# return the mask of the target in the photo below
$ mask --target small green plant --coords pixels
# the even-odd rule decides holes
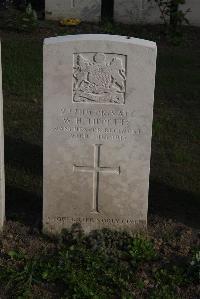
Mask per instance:
[[[178,299],[180,298],[176,295],[177,293],[177,288],[188,283],[188,280],[186,275],[184,269],[174,266],[163,270],[162,268],[155,272],[155,290],[153,290],[152,295],[149,297],[152,299]]]
[[[162,285],[164,286],[159,286],[159,287],[155,289],[150,297],[150,299],[182,299],[176,296],[176,295],[170,286]]]
[[[10,256],[10,262],[7,266],[0,265],[0,280],[3,280],[5,283],[4,289],[6,294],[17,296],[14,298],[28,298],[31,294],[32,285],[34,284],[36,280],[35,279],[36,261],[31,259],[28,259],[22,252],[16,251],[10,251],[7,256]],[[13,261],[15,263],[15,267],[11,262]]]
[[[157,272],[155,274],[156,281],[158,285],[168,285],[172,287],[172,288],[176,288],[178,286],[187,282],[186,280],[186,276],[184,272],[184,269],[173,266],[172,268],[168,269],[161,269]]]
[[[128,251],[130,255],[134,260],[137,264],[137,262],[142,262],[149,261],[156,258],[156,253],[152,242],[146,238],[142,236],[136,236],[138,237],[134,238],[129,246],[129,250]]]
[[[116,27],[117,25],[109,21],[105,21],[103,24],[103,29],[104,33],[111,34],[116,34],[116,30],[117,32]]]
[[[23,31],[32,31],[37,27],[38,21],[36,10],[32,9],[32,5],[29,3],[26,8],[24,12],[20,13],[17,18],[17,26],[18,30]]]
[[[29,3],[26,7],[21,9],[21,10],[15,8],[15,5],[11,6],[1,14],[1,20],[0,24],[1,28],[4,28],[8,30],[12,30],[20,32],[31,32],[35,30],[37,28],[38,24],[38,20],[36,11],[32,8],[31,4]]]
[[[194,278],[195,279],[200,281],[200,251],[199,251],[195,252],[195,253],[190,263],[189,273],[190,271],[190,273]]]
[[[179,29],[181,25],[185,24],[189,24],[189,22],[187,18],[187,14],[190,12],[190,8],[184,11],[179,6],[185,4],[186,0],[147,0],[150,2],[154,1],[157,5],[159,9],[160,13],[160,17],[164,24],[165,24],[167,35],[170,41],[175,44],[179,44],[181,40],[182,35]]]
[[[160,17],[162,21],[163,21],[165,25],[170,25],[172,30],[176,30],[178,25],[181,25],[185,23],[187,24],[189,23],[187,18],[186,17],[186,16],[190,10],[191,9],[186,9],[188,10],[184,11],[180,9],[180,5],[186,4],[184,3],[187,1],[183,0],[148,0],[149,2],[152,1],[156,2],[157,5],[160,11],[161,16]]]

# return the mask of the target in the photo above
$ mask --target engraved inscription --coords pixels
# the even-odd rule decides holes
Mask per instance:
[[[76,6],[76,4],[77,0],[71,0],[71,8],[75,8]]]
[[[102,103],[107,104],[111,103],[116,104],[125,104],[126,75],[126,56],[117,54],[93,53],[81,53],[77,54],[74,54],[73,69],[73,102],[98,103]]]
[[[71,222],[72,223],[95,223],[111,225],[124,225],[122,224],[129,225],[135,225],[135,226],[139,225],[143,226],[142,225],[146,226],[146,221],[144,220],[129,219],[119,218],[101,218],[83,217],[70,217],[66,216],[66,217],[59,216],[57,217],[47,217],[46,219],[46,223],[48,224],[52,222],[63,223]]]
[[[95,107],[94,105],[92,109],[82,108],[72,108],[62,107],[60,110],[61,119],[55,125],[51,130],[64,134],[66,134],[67,137],[79,140],[88,139],[93,140],[93,143],[100,143],[104,141],[110,141],[120,143],[146,134],[146,130],[144,126],[139,125],[136,121],[135,112],[121,109],[121,106],[115,107],[115,109],[94,109]]]
[[[81,166],[73,165],[73,171],[76,172],[88,172],[93,173],[93,194],[92,213],[99,213],[99,177],[100,173],[107,173],[120,175],[120,167],[115,168],[107,167],[101,167],[100,164],[100,150],[101,144],[95,144],[94,147],[94,163],[93,167],[87,166]]]

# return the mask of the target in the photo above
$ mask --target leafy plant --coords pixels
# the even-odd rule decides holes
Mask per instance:
[[[1,0],[0,3],[0,9],[8,9],[12,7],[14,8],[14,7],[18,9],[19,8],[23,8],[27,6],[27,2],[29,1],[25,0]]]
[[[115,24],[109,21],[104,21],[103,24],[103,32],[107,34],[116,34],[117,30],[117,24]]]
[[[12,263],[8,263],[8,265],[0,265],[0,280],[3,280],[5,283],[4,289],[6,294],[17,296],[17,298],[27,298],[30,296],[33,283],[36,281],[35,278],[36,264],[37,264],[36,260],[28,259],[22,252],[16,251],[10,251],[8,254],[13,261],[15,262],[15,266],[12,265]]]
[[[136,263],[139,262],[149,261],[156,258],[156,253],[152,242],[148,239],[142,236],[137,236],[137,237],[133,239],[128,249],[129,253]]]
[[[159,286],[159,287],[155,289],[150,297],[150,299],[181,299],[180,297],[176,296],[175,292],[174,292],[170,286],[162,285],[164,286]]]
[[[29,3],[26,8],[24,12],[20,13],[17,18],[17,27],[19,30],[26,31],[33,31],[37,26],[37,15],[36,11],[32,9],[32,5]]]
[[[186,282],[186,276],[184,272],[184,269],[173,266],[172,268],[162,269],[155,273],[155,277],[158,285],[168,285],[173,287],[174,288],[183,284]]]
[[[150,297],[150,299],[178,299],[180,298],[176,295],[177,293],[177,288],[187,283],[187,278],[185,274],[184,269],[173,266],[172,268],[162,269],[162,268],[155,272],[155,284],[156,282],[155,289],[152,293]]]
[[[13,5],[10,8],[5,11],[1,13],[1,20],[0,24],[1,28],[5,28],[6,30],[10,29],[15,31],[19,31],[31,32],[36,29],[38,24],[38,20],[36,11],[32,8],[31,4],[29,3],[26,7],[21,10],[16,9]]]
[[[185,23],[185,24],[189,24],[189,22],[186,16],[190,10],[191,9],[188,9],[184,11],[180,9],[180,5],[181,5],[185,4],[186,0],[147,0],[150,2],[154,1],[157,5],[159,9],[160,13],[160,17],[161,19],[169,30],[171,34],[176,34],[179,26]]]
[[[190,263],[189,273],[195,278],[193,279],[199,280],[200,282],[200,251],[196,251],[198,252],[195,252],[193,257]]]
[[[2,0],[0,3],[0,9],[7,9],[11,6],[13,5],[13,0]]]

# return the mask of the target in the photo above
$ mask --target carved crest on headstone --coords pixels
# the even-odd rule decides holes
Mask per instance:
[[[93,53],[80,53],[78,54],[74,54],[73,79],[73,102],[101,103],[110,104],[125,104],[126,77],[126,56],[117,54]]]

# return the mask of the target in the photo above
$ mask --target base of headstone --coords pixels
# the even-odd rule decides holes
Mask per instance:
[[[130,233],[131,234],[140,231],[145,231],[147,228],[147,221],[137,221],[129,219],[115,219],[92,217],[84,218],[62,217],[58,217],[54,219],[50,218],[49,220],[45,218],[43,225],[43,232],[47,234],[59,234],[64,229],[68,228],[69,230],[76,226],[78,227],[86,233],[88,233],[94,230],[110,229],[116,231],[126,231]]]

